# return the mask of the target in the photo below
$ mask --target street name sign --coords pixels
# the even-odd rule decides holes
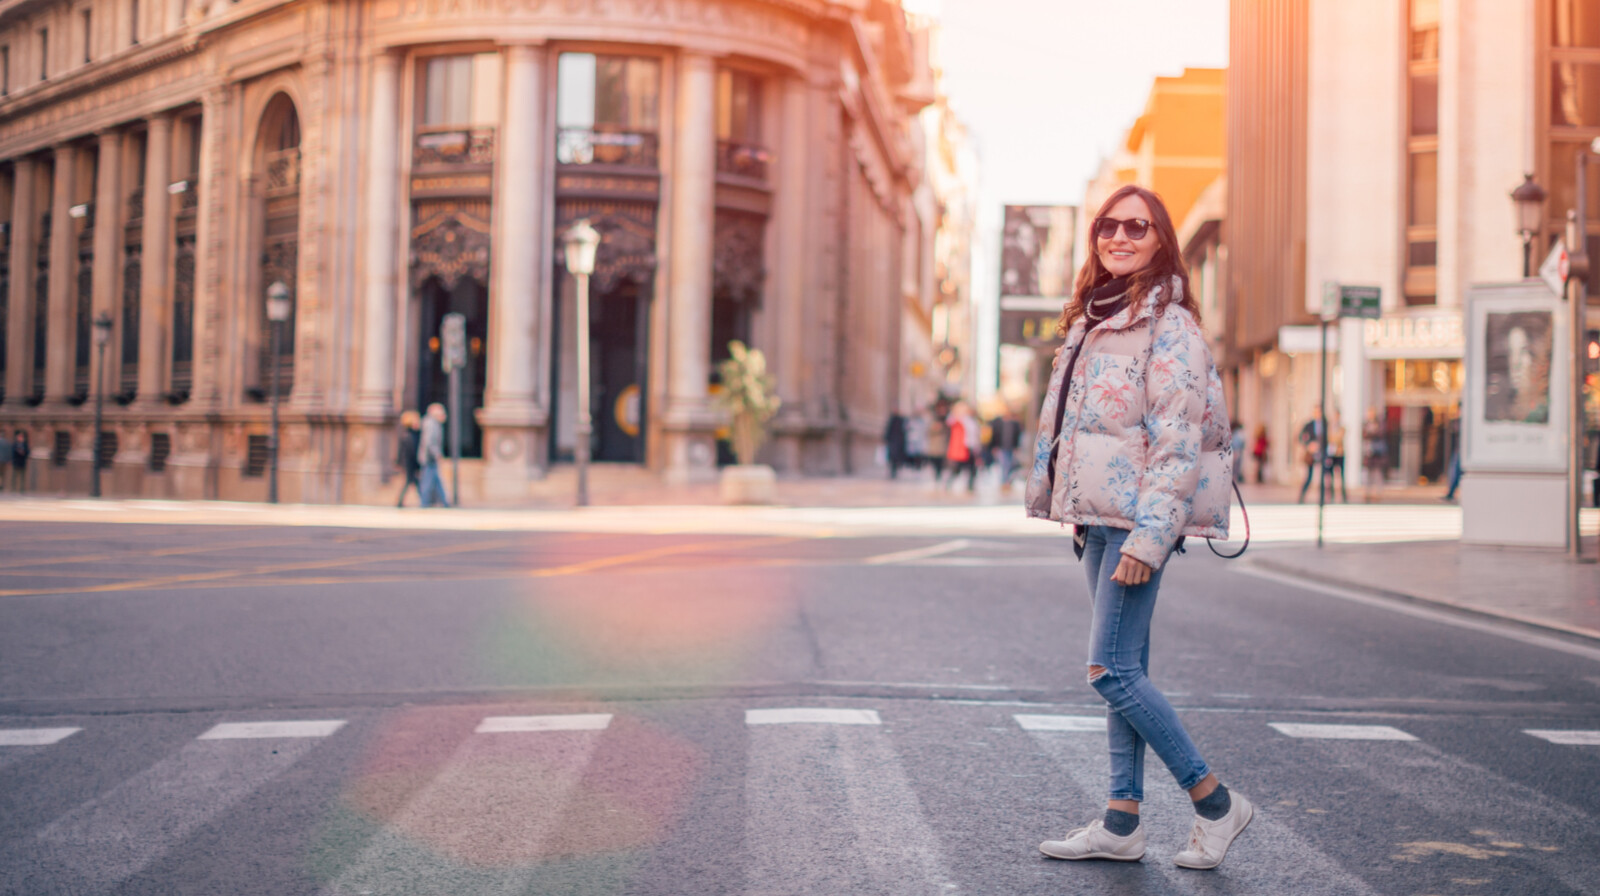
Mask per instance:
[[[1347,317],[1369,319],[1377,319],[1382,317],[1381,302],[1381,288],[1374,286],[1346,286],[1340,286],[1340,317]]]

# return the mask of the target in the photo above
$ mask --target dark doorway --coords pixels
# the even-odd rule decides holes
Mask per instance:
[[[593,292],[590,301],[590,400],[593,431],[590,456],[597,461],[640,463],[645,461],[645,422],[647,417],[647,383],[650,286],[625,277],[605,292]],[[552,368],[558,387],[552,390],[553,417],[568,421],[560,429],[571,433],[576,411],[561,407],[563,395],[575,395],[575,390],[560,388],[562,376],[575,376],[575,359],[560,357],[560,346],[570,344],[568,340],[557,339]],[[562,301],[556,305],[553,324],[556,334],[576,325],[574,306]],[[557,427],[552,427],[552,457],[566,462],[573,459],[573,447],[558,443]],[[563,268],[556,273],[565,293],[575,297],[576,289]]]
[[[465,317],[469,353],[467,366],[461,373],[461,456],[476,458],[482,457],[482,434],[474,412],[483,406],[487,367],[486,360],[488,307],[487,292],[482,283],[470,277],[461,277],[453,288],[447,289],[438,277],[429,277],[420,288],[420,321],[416,408],[424,412],[429,404],[436,402],[449,407],[449,378],[441,366],[440,327],[445,314],[460,313]]]
[[[721,380],[718,365],[733,356],[728,345],[735,339],[750,347],[751,335],[751,314],[750,303],[735,298],[721,289],[713,294],[712,309],[710,359],[711,363],[710,378],[712,384],[720,386]],[[730,437],[718,437],[717,442],[717,462],[720,467],[737,463]]]

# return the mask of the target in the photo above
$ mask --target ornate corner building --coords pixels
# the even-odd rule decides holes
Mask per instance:
[[[766,457],[781,470],[833,474],[869,464],[901,388],[907,310],[938,226],[917,213],[912,197],[924,177],[917,112],[934,99],[926,55],[897,1],[880,0],[0,0],[0,429],[30,434],[32,486],[52,493],[86,491],[95,447],[92,397],[103,396],[102,474],[107,495],[255,500],[265,497],[273,385],[281,401],[280,486],[284,501],[359,502],[393,496],[398,412],[447,400],[438,331],[446,313],[465,315],[469,357],[461,378],[464,493],[512,499],[574,453],[577,378],[576,286],[562,264],[561,234],[584,217],[603,235],[591,288],[592,456],[687,481],[712,474],[718,461],[715,365],[735,338],[765,349],[785,403]],[[279,281],[290,289],[291,311],[275,341],[264,296]],[[91,321],[108,313],[111,339],[98,347]]]

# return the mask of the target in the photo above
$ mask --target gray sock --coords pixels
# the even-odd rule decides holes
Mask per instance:
[[[1193,805],[1198,815],[1208,820],[1218,820],[1225,816],[1231,808],[1231,801],[1227,787],[1219,783],[1215,790],[1207,796],[1199,800],[1193,801]]]
[[[1108,808],[1105,814],[1103,824],[1106,830],[1118,836],[1129,836],[1139,827],[1139,815],[1118,810]]]

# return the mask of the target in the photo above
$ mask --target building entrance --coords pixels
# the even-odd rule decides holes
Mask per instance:
[[[460,313],[465,317],[468,348],[468,364],[461,372],[461,453],[463,457],[482,458],[482,434],[476,418],[476,411],[483,406],[486,365],[488,305],[487,291],[481,282],[471,277],[460,277],[453,287],[447,289],[439,277],[429,277],[420,288],[420,321],[416,379],[417,387],[416,408],[424,412],[429,404],[436,402],[449,407],[449,378],[441,366],[440,328],[446,313]]]
[[[591,458],[597,461],[640,463],[645,461],[645,444],[650,286],[628,278],[602,283],[607,289],[595,291],[592,281],[589,314]],[[559,348],[554,359],[557,388],[553,391],[554,415],[559,424],[552,431],[552,456],[565,461],[573,458],[576,435],[577,368],[576,353],[576,290],[574,280],[561,268],[557,272],[562,300],[557,304],[554,325]]]

